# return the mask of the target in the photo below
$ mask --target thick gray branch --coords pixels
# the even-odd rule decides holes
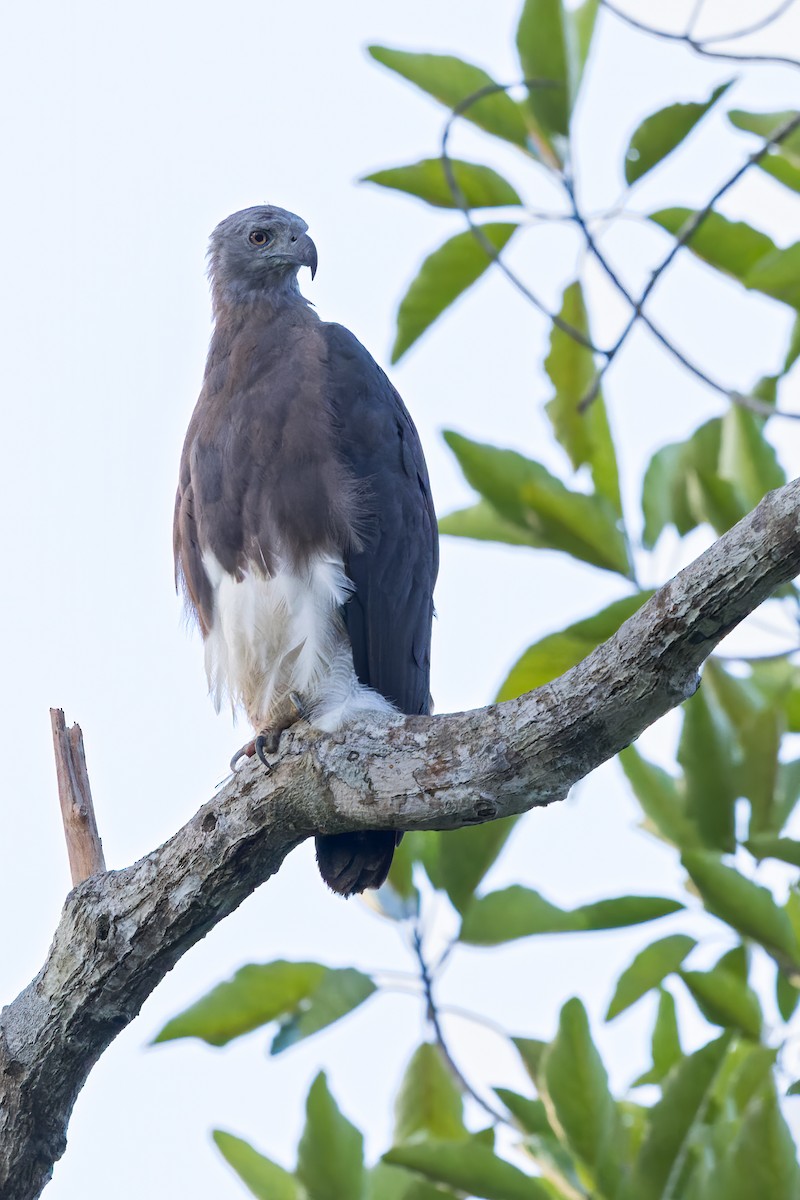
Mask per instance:
[[[446,829],[516,813],[563,798],[573,784],[636,738],[641,731],[696,690],[698,668],[725,634],[800,570],[800,481],[768,495],[757,509],[663,588],[605,644],[558,680],[518,700],[475,711],[433,718],[396,718],[329,737],[301,727],[283,736],[279,761],[269,775],[257,763],[241,772],[165,844],[129,868],[93,876],[69,893],[47,960],[35,980],[0,1015],[0,1196],[5,1200],[30,1200],[40,1194],[65,1146],[67,1124],[74,1101],[93,1064],[181,955],[273,873],[296,845],[313,833],[363,828]]]

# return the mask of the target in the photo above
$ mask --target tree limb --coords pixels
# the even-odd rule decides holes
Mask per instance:
[[[277,870],[288,853],[311,833],[364,829],[448,829],[517,813],[564,798],[572,785],[636,738],[645,728],[696,690],[699,666],[726,634],[780,586],[800,573],[800,480],[769,494],[756,509],[664,587],[609,640],[561,678],[520,699],[474,711],[432,718],[395,717],[328,736],[299,725],[283,736],[278,762],[268,774],[258,763],[243,770],[166,843],[129,868],[90,877],[69,893],[46,962],[36,978],[0,1015],[0,1195],[5,1200],[31,1200],[40,1194],[66,1144],[66,1126],[78,1093],[95,1062],[181,955]]]

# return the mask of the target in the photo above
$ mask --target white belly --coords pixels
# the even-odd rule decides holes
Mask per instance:
[[[269,577],[251,567],[240,581],[225,571],[214,555],[207,551],[202,561],[214,592],[214,622],[205,642],[205,663],[211,696],[218,710],[226,696],[235,708],[242,706],[255,730],[271,728],[285,710],[291,692],[301,699],[306,717],[317,727],[333,732],[359,713],[394,711],[386,699],[358,682],[354,671],[351,648],[340,612],[352,590],[341,559],[316,557],[301,574],[282,567]]]

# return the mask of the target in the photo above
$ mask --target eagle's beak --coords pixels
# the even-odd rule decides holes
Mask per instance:
[[[308,266],[310,268],[312,279],[315,277],[318,263],[317,249],[312,239],[306,234],[302,234],[298,239],[294,247],[296,258],[300,265]]]

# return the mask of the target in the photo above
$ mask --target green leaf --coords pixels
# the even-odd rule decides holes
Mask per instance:
[[[493,945],[534,934],[571,932],[582,927],[572,913],[559,908],[546,900],[536,891],[516,885],[500,891],[496,891],[473,901],[465,913],[460,934],[460,941],[477,945]]]
[[[800,760],[796,759],[779,763],[777,776],[776,791],[772,808],[772,814],[771,818],[774,830],[780,831],[792,813],[800,796]],[[789,732],[797,732],[796,723],[790,717]]]
[[[776,152],[770,152],[760,159],[756,166],[784,186],[796,192],[800,192],[800,168],[791,160]]]
[[[800,356],[800,313],[794,321],[781,374],[785,375],[790,371],[794,364]]]
[[[728,1200],[752,1200],[756,1197],[767,1197],[771,1200],[796,1200],[800,1194],[800,1172],[798,1168],[795,1145],[780,1109],[774,1087],[758,1096],[747,1109],[744,1118],[717,1174],[718,1194]]]
[[[545,359],[545,369],[555,388],[555,396],[545,407],[558,440],[567,452],[575,470],[587,463],[591,471],[595,490],[609,501],[618,517],[623,518],[616,455],[609,427],[606,408],[602,395],[596,395],[590,405],[582,412],[580,406],[594,384],[596,373],[594,357],[590,350],[554,324],[551,331],[549,356]],[[588,316],[580,282],[576,280],[564,290],[559,317],[588,339],[590,335]]]
[[[550,1134],[552,1131],[543,1100],[528,1098],[506,1088],[494,1088],[495,1092],[505,1106],[512,1114],[523,1129],[528,1132],[536,1134]]]
[[[525,1137],[522,1145],[537,1166],[546,1186],[556,1200],[575,1200],[579,1197],[583,1200],[586,1194],[584,1186],[585,1173],[576,1161],[572,1153],[558,1139],[554,1133],[547,1134],[530,1134]]]
[[[515,452],[475,442],[448,430],[444,435],[469,483],[483,496],[502,517],[537,537],[540,545],[564,551],[581,560],[630,577],[631,573],[626,544],[611,506],[601,497],[591,497],[568,489],[541,465]]]
[[[800,308],[800,241],[784,249],[776,249],[759,260],[747,273],[742,281],[747,288],[759,291],[796,309]]]
[[[796,882],[789,886],[787,898],[783,907],[783,911],[788,919],[796,940],[800,941],[800,891]],[[791,975],[792,981],[800,984],[800,977],[797,970],[794,970]]]
[[[677,103],[663,109],[646,118],[638,127],[632,136],[626,153],[625,176],[628,185],[632,184],[678,147],[716,102],[731,86],[732,80],[715,88],[708,100],[703,102]]]
[[[471,900],[476,889],[502,850],[518,818],[514,816],[445,832],[440,840],[439,866],[441,883],[456,909],[462,913]]]
[[[774,448],[765,438],[763,432],[763,420],[741,406],[733,403],[723,419],[719,463],[719,475],[733,486],[745,511],[755,507],[768,491],[783,485],[786,481],[785,473],[778,463]]]
[[[632,745],[620,752],[619,760],[627,778],[649,822],[661,837],[682,848],[698,845],[699,835],[697,828],[686,814],[685,791],[682,780],[676,780],[661,768],[643,758]]]
[[[698,523],[685,482],[687,472],[686,443],[667,445],[655,453],[649,464],[643,481],[642,504],[644,519],[643,544],[648,550],[654,547],[661,533],[671,523],[682,537]]]
[[[454,195],[442,158],[431,158],[414,164],[381,170],[362,177],[362,182],[371,182],[384,187],[401,191],[417,197],[436,207],[459,208],[466,204],[470,209],[521,204],[521,199],[513,186],[489,166],[451,158],[450,163],[457,188],[461,192],[463,200]]]
[[[668,1185],[673,1177],[673,1173],[691,1139],[695,1127],[702,1119],[717,1074],[724,1058],[730,1038],[727,1033],[720,1038],[680,1061],[666,1081],[660,1101],[650,1110],[648,1129],[636,1160],[629,1186],[625,1194],[629,1200],[660,1200],[669,1193]]]
[[[410,52],[374,45],[367,48],[374,59],[403,77],[451,109],[484,88],[493,86],[494,81],[483,69],[453,56]],[[499,90],[470,105],[463,113],[464,117],[486,131],[524,149],[528,148],[526,124],[520,109],[503,90]]]
[[[592,1040],[586,1013],[580,1001],[572,998],[561,1009],[558,1034],[544,1054],[542,1065],[547,1099],[568,1145],[588,1168],[602,1193],[615,1195],[620,1181],[622,1165],[618,1154],[620,1137],[619,1119],[616,1106],[609,1090],[605,1068]]]
[[[315,990],[304,1004],[288,1018],[284,1019],[272,1043],[270,1052],[274,1055],[336,1021],[363,1003],[376,989],[371,979],[353,968],[328,970]]]
[[[600,0],[584,0],[575,8],[564,12],[565,29],[570,65],[570,78],[573,107],[579,90],[586,62],[590,51]]]
[[[687,441],[665,447],[654,455],[645,475],[642,503],[645,518],[644,545],[652,549],[665,525],[673,524],[682,537],[705,521],[719,533],[725,532],[749,511],[742,503],[733,486],[718,475],[718,467],[722,437],[722,421],[716,418],[699,427]]]
[[[461,1093],[438,1045],[424,1042],[414,1053],[407,1067],[395,1104],[395,1142],[404,1142],[423,1134],[444,1140],[457,1140],[467,1135],[463,1122],[463,1106]]]
[[[676,971],[686,957],[697,944],[694,938],[681,934],[668,936],[653,943],[640,952],[620,977],[605,1020],[611,1020],[629,1007],[648,992],[659,985],[666,976]]]
[[[619,928],[654,920],[681,910],[683,906],[676,901],[658,897],[628,896],[605,900],[581,906],[570,911],[561,909],[548,902],[537,891],[517,885],[475,899],[465,912],[460,937],[461,942],[477,945],[494,945],[535,934],[577,932]]]
[[[786,727],[782,712],[776,708],[763,709],[752,719],[740,735],[742,762],[738,774],[741,791],[751,804],[751,816],[749,830],[751,838],[780,827],[782,814],[777,809],[776,801],[778,786],[780,744]]]
[[[800,241],[785,249],[778,248],[769,236],[743,222],[732,222],[718,213],[710,212],[685,244],[695,255],[718,270],[735,278],[748,289],[757,291],[796,308],[800,308]],[[650,214],[650,219],[680,239],[687,224],[695,215],[692,209],[675,207]]]
[[[699,830],[705,844],[709,847],[732,851],[735,846],[735,830],[734,821],[737,793],[731,764],[734,758],[734,741],[729,722],[722,711],[702,688],[683,705],[684,718],[677,757],[684,771],[686,788],[686,813]]]
[[[586,929],[594,931],[626,927],[658,919],[683,910],[684,905],[672,899],[659,897],[637,896],[624,896],[616,898],[602,900],[573,909],[573,915],[579,915]]]
[[[524,1038],[511,1038],[512,1042],[519,1053],[526,1071],[537,1089],[541,1091],[543,1083],[542,1062],[548,1043],[538,1039]]]
[[[516,1167],[496,1156],[492,1151],[475,1140],[452,1142],[434,1140],[395,1147],[384,1156],[384,1161],[414,1170],[432,1180],[447,1184],[482,1200],[553,1200],[541,1182],[526,1175]]]
[[[754,113],[741,110],[732,110],[727,114],[730,121],[734,126],[742,130],[754,133],[766,140],[777,134],[789,121],[798,116],[797,110],[789,110],[776,112]],[[777,144],[781,155],[800,168],[800,129],[796,128]]]
[[[718,855],[699,851],[690,851],[683,854],[683,863],[699,892],[707,909],[745,936],[757,941],[771,953],[794,963],[800,958],[800,951],[787,913],[777,905],[770,891],[746,878],[733,868],[725,864]]]
[[[703,687],[706,694],[713,697],[714,704],[723,711],[740,736],[745,732],[765,709],[768,703],[762,691],[757,687],[752,678],[735,676],[723,666],[720,660],[712,656],[705,662],[703,674]]]
[[[800,991],[787,977],[779,967],[776,973],[776,1001],[781,1016],[784,1022],[788,1022],[795,1012],[800,996]]]
[[[547,636],[528,648],[513,667],[497,694],[496,702],[519,696],[555,679],[580,662],[599,645],[614,635],[622,624],[631,616],[652,596],[653,592],[638,592],[633,595],[614,602],[593,616],[576,623],[559,632]]]
[[[543,543],[541,538],[522,529],[517,525],[503,518],[485,499],[481,499],[477,504],[451,513],[440,518],[438,524],[440,534],[513,545],[541,548]]]
[[[761,1033],[762,1019],[761,1008],[755,992],[732,972],[717,967],[708,972],[692,971],[678,971],[680,976],[706,1020],[723,1027],[737,1029],[753,1040],[759,1040]]]
[[[724,532],[751,510],[764,494],[784,481],[784,474],[777,462],[774,449],[763,436],[763,419],[733,404],[725,418],[712,420],[699,427],[687,441],[664,447],[653,456],[645,476],[642,501],[645,519],[644,542],[649,549],[653,547],[663,529],[671,523],[682,537],[705,521],[719,533]]]
[[[662,988],[659,991],[659,1003],[651,1041],[652,1067],[635,1081],[633,1086],[638,1087],[647,1084],[660,1083],[683,1057],[678,1028],[675,1001],[670,992]]]
[[[346,1197],[356,1200],[361,1196],[363,1187],[363,1139],[361,1134],[340,1112],[328,1088],[325,1073],[320,1073],[313,1082],[307,1098],[305,1127],[298,1148],[297,1176],[309,1194],[310,1200],[341,1200]]]
[[[753,856],[760,861],[766,858],[771,858],[788,863],[793,866],[800,867],[800,841],[786,837],[780,837],[769,834],[758,834],[750,837],[745,846]]]
[[[706,216],[687,242],[688,248],[698,257],[710,265],[742,282],[759,261],[774,253],[777,248],[769,236],[743,222],[734,222],[715,212],[711,212]],[[694,210],[682,207],[673,207],[650,214],[650,219],[675,236],[681,237],[686,226],[696,215]]]
[[[231,980],[219,985],[193,1005],[167,1023],[154,1040],[160,1042],[190,1036],[198,1037],[212,1045],[220,1046],[267,1023],[280,1019],[281,1027],[274,1040],[271,1053],[275,1053],[325,1027],[356,1007],[375,991],[375,986],[368,977],[351,968],[331,969],[315,963],[293,963],[280,960],[269,964],[252,964],[239,969]]]
[[[455,1194],[449,1190],[445,1191],[420,1179],[417,1175],[399,1168],[380,1162],[366,1173],[366,1200],[456,1200]]]
[[[300,1188],[294,1176],[258,1152],[246,1141],[222,1130],[215,1130],[212,1135],[215,1143],[223,1156],[252,1194],[260,1200],[301,1200]]]
[[[494,260],[471,229],[453,236],[425,259],[400,304],[397,316],[397,330],[391,361],[395,364],[441,314],[478,279]],[[487,223],[477,227],[482,235],[496,251],[502,250],[518,227],[516,223]]]
[[[561,0],[525,0],[516,35],[518,54],[526,80],[542,83],[540,87],[529,85],[528,104],[538,126],[548,135],[568,136],[572,96],[569,72],[569,60],[563,10]]]
[[[221,1046],[233,1039],[272,1021],[292,1013],[318,989],[328,969],[319,963],[280,961],[262,965],[252,964],[239,969],[231,980],[221,984],[166,1024],[153,1041],[160,1042],[183,1037],[198,1037],[213,1045]]]
[[[773,1087],[772,1074],[777,1056],[777,1049],[755,1044],[747,1040],[739,1039],[732,1043],[719,1072],[715,1083],[714,1098],[721,1109],[733,1110],[738,1116],[743,1113],[754,1098]]]

